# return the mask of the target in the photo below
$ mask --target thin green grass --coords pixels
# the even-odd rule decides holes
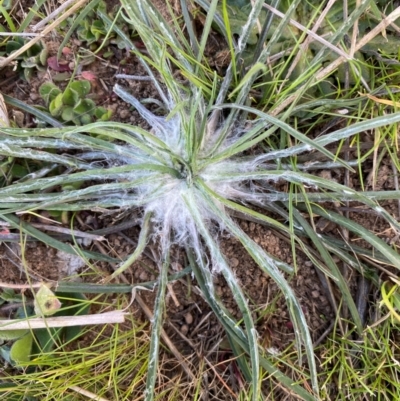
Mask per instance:
[[[2,373],[2,384],[9,383],[12,389],[0,388],[1,397],[24,395],[43,400],[61,399],[62,394],[73,397],[73,399],[85,399],[76,392],[75,387],[85,390],[90,391],[97,396],[110,400],[126,400],[134,394],[140,395],[144,388],[144,378],[146,374],[149,349],[148,338],[144,326],[138,326],[133,319],[126,323],[132,327],[106,327],[98,329],[84,329],[83,334],[84,341],[78,345],[76,341],[69,346],[65,344],[49,352],[42,352],[29,363],[30,368],[26,371],[13,372],[8,369]],[[34,382],[34,386],[29,385]]]
[[[398,372],[398,357],[399,353],[398,340],[398,327],[387,318],[384,322],[374,327],[367,327],[361,338],[353,339],[351,331],[344,337],[334,331],[333,335],[321,348],[321,386],[322,394],[326,394],[331,400],[340,400],[345,399],[358,400],[368,396],[381,400],[394,400],[400,396],[400,391],[397,380]]]

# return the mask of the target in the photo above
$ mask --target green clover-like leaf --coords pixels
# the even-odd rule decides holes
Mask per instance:
[[[17,365],[29,362],[31,357],[31,352],[33,340],[33,337],[31,333],[28,333],[16,341],[12,346],[10,352],[10,357]]]

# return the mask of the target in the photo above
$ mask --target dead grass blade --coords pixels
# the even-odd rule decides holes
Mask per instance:
[[[354,47],[354,52],[359,50],[368,43],[380,33],[386,29],[390,25],[400,17],[400,7],[398,7],[390,14],[387,17],[383,18],[381,22],[366,35],[362,38],[359,41]],[[344,56],[340,56],[333,62],[326,67],[320,70],[314,77],[314,82],[322,80],[325,77],[329,75],[348,59]],[[304,85],[295,92],[284,101],[276,108],[269,113],[273,116],[275,116],[281,113],[284,109],[295,101],[298,96],[298,93],[304,90]]]
[[[77,12],[77,10],[85,4],[89,0],[78,0],[78,2],[68,10],[64,13],[51,24],[45,28],[40,36],[35,37],[19,49],[0,61],[0,68],[6,66],[16,58],[25,52],[35,44],[41,40],[43,36],[44,36],[51,32],[61,24],[61,22],[68,18],[71,15]]]

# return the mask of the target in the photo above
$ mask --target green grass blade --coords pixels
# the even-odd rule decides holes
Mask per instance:
[[[317,176],[300,172],[288,171],[276,171],[268,170],[266,171],[255,171],[239,173],[222,173],[206,174],[207,181],[209,182],[221,180],[227,182],[242,181],[247,179],[256,180],[270,180],[277,181],[277,179],[281,179],[285,181],[299,184],[315,186],[315,187],[330,190],[334,193],[341,192],[347,195],[352,196],[352,200],[364,203],[370,207],[398,230],[400,230],[400,223],[395,219],[383,208],[367,197],[361,192],[356,191],[333,181],[327,180]]]
[[[110,277],[112,279],[113,279],[122,273],[134,263],[140,256],[143,252],[146,245],[149,237],[150,225],[150,219],[152,214],[148,212],[145,214],[139,237],[137,246],[133,254],[114,271]]]
[[[312,206],[311,208],[314,213],[329,220],[341,225],[350,231],[358,235],[372,245],[374,249],[375,249],[382,253],[389,260],[392,265],[398,269],[400,269],[400,259],[398,253],[396,252],[382,240],[371,232],[360,225],[344,217],[337,213],[327,210],[326,210],[319,206]]]
[[[217,107],[222,109],[227,108],[235,108],[255,114],[265,121],[278,127],[302,143],[306,150],[317,149],[331,160],[338,161],[345,167],[351,170],[354,170],[344,162],[339,159],[329,151],[327,150],[315,140],[309,138],[295,129],[290,125],[279,119],[250,107],[233,104],[223,104]],[[260,142],[263,138],[258,137],[246,143],[247,148],[237,147],[236,143],[210,159],[209,163],[225,159],[252,147]],[[278,153],[281,151],[276,151],[274,152],[270,152],[264,159],[268,160],[267,156]],[[276,159],[280,156],[272,158]]]
[[[8,214],[0,214],[1,218],[5,221],[9,223],[13,228],[18,229],[23,233],[31,236],[44,243],[49,246],[72,255],[83,255],[88,259],[92,259],[105,261],[113,263],[117,262],[117,260],[108,256],[93,252],[88,251],[84,251],[78,248],[74,245],[67,244],[63,242],[59,241],[55,239],[35,228],[30,225],[29,223],[19,220],[18,217]]]
[[[121,28],[119,28],[117,24],[113,24],[113,21],[109,18],[107,14],[104,13],[100,10],[98,10],[97,13],[104,23],[107,28],[108,29],[112,28],[117,35],[123,40],[127,48],[132,50],[138,54],[138,60],[142,65],[146,71],[148,75],[152,78],[152,82],[156,88],[164,104],[168,106],[170,102],[167,95],[164,92],[155,76],[153,71],[147,62],[145,57],[140,53],[134,44]]]
[[[24,17],[18,29],[18,32],[24,32],[27,27],[31,24],[33,19],[37,16],[38,12],[39,9],[45,4],[47,0],[37,0],[29,9],[28,15],[24,16]]]
[[[237,322],[233,321],[227,313],[225,309],[217,298],[213,284],[213,281],[209,266],[203,260],[203,255],[197,255],[202,257],[196,258],[192,250],[187,248],[186,252],[194,275],[208,303],[220,322],[223,326],[226,332],[230,342],[236,344],[247,353],[249,353],[248,343],[245,335],[240,328]],[[281,372],[277,366],[273,364],[264,356],[260,355],[260,365],[273,377],[280,383],[288,389],[300,397],[300,399],[307,401],[315,401],[318,400],[297,383],[293,382],[293,380]],[[251,373],[247,366],[247,364],[243,363],[244,369],[247,369],[243,372],[247,378]],[[236,358],[242,357],[237,350]]]
[[[311,373],[311,378],[314,392],[318,395],[319,391],[317,375],[311,336],[303,313],[300,305],[291,288],[279,270],[274,260],[268,256],[262,248],[252,240],[234,223],[232,219],[228,216],[216,205],[214,200],[208,194],[208,188],[198,181],[197,183],[203,192],[205,200],[208,206],[229,231],[240,241],[246,250],[259,267],[275,281],[281,290],[285,297],[295,330],[299,353],[301,356],[301,345],[304,345]]]
[[[361,334],[363,330],[361,319],[347,283],[340,270],[326,249],[323,243],[310,225],[294,207],[292,211],[294,219],[301,225],[322,258],[331,273],[336,280],[336,283],[339,288],[344,299],[344,303],[349,309],[359,334]]]
[[[25,112],[30,114],[36,117],[40,120],[54,127],[63,127],[63,125],[57,120],[53,118],[50,114],[46,112],[42,112],[42,111],[38,109],[8,95],[2,94],[3,97],[6,103],[12,106],[20,109]]]
[[[250,353],[251,367],[252,375],[251,375],[253,394],[253,400],[258,401],[260,393],[259,382],[259,355],[256,332],[252,318],[247,302],[240,286],[235,278],[233,273],[222,254],[218,245],[213,239],[209,231],[205,225],[200,212],[196,207],[196,203],[193,197],[189,195],[184,197],[187,207],[191,212],[198,230],[205,241],[210,252],[213,262],[213,268],[220,272],[224,277],[233,294],[237,305],[242,314],[246,330]]]
[[[243,349],[240,351],[235,353],[236,358],[240,360],[240,365],[243,370],[243,374],[248,382],[251,382],[251,371],[249,368],[247,361],[243,361],[244,356],[242,350],[249,354],[247,338],[240,327],[238,322],[234,321],[225,308],[221,303],[216,294],[210,267],[196,251],[196,258],[194,254],[194,249],[187,248],[186,251],[193,273],[200,288],[208,304],[211,308],[224,328],[227,335],[231,343],[238,344]],[[244,348],[242,347],[246,344]]]
[[[58,282],[55,291],[60,293],[64,292],[71,293],[100,294],[121,293],[132,293],[132,290],[136,287],[142,287],[146,288],[150,290],[154,289],[157,284],[157,280],[153,281],[135,284],[115,284],[111,283],[107,284],[99,284],[76,282]],[[172,274],[168,276],[168,282],[172,282],[178,280],[191,273],[191,268],[192,267],[188,266],[180,271],[176,273]]]
[[[319,147],[328,145],[332,143],[337,142],[343,139],[349,138],[356,134],[375,129],[380,127],[398,123],[400,122],[400,113],[393,113],[383,116],[377,117],[364,121],[356,123],[344,128],[314,139],[313,143]],[[264,161],[293,156],[310,150],[309,144],[304,143],[286,149],[270,152],[263,158]]]
[[[201,63],[202,59],[204,56],[204,52],[210,32],[211,28],[211,24],[215,21],[216,12],[216,8],[218,3],[218,0],[212,0],[212,1],[208,10],[207,11],[207,15],[206,20],[204,24],[202,35],[200,41],[199,48],[197,56],[197,60],[198,64],[195,69],[194,73],[197,75],[199,72],[199,64]]]
[[[147,401],[153,401],[155,394],[155,385],[157,376],[160,347],[160,337],[165,305],[165,295],[167,283],[167,275],[169,264],[169,249],[168,253],[163,256],[162,265],[160,262],[160,271],[158,283],[158,288],[155,303],[152,322],[149,357],[147,376],[146,382],[145,399]]]

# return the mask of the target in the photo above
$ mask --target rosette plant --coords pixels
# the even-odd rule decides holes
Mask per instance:
[[[309,87],[318,83],[315,78],[324,58],[324,50],[317,54],[307,67],[301,80],[282,93],[279,101],[282,106],[290,99],[293,104],[283,113],[270,113],[252,103],[252,90],[262,84],[262,77],[272,47],[300,1],[293,1],[267,43],[262,32],[254,61],[241,76],[240,59],[265,0],[255,0],[240,35],[235,41],[231,34],[226,6],[217,14],[217,1],[198,0],[198,4],[208,12],[201,36],[196,36],[186,3],[181,2],[187,36],[177,18],[167,22],[149,0],[122,0],[125,21],[134,26],[145,46],[147,53],[142,53],[121,33],[127,43],[143,65],[159,95],[160,116],[154,114],[119,84],[114,87],[115,93],[135,108],[148,123],[149,129],[113,122],[99,122],[79,127],[22,130],[1,128],[0,155],[43,162],[43,168],[22,180],[0,188],[1,218],[25,232],[66,251],[74,252],[73,247],[56,241],[18,219],[16,213],[39,210],[78,211],[87,210],[96,213],[106,210],[122,211],[138,209],[142,212],[142,226],[136,251],[111,275],[115,278],[139,256],[150,239],[159,244],[160,266],[152,329],[146,400],[154,397],[167,275],[172,244],[185,248],[195,278],[205,298],[223,326],[243,374],[250,383],[254,400],[261,400],[261,371],[267,371],[270,376],[305,400],[319,399],[319,392],[316,363],[310,332],[300,304],[286,277],[295,274],[294,268],[270,255],[241,229],[235,219],[238,215],[258,221],[283,233],[309,256],[316,267],[338,287],[358,332],[363,331],[360,314],[333,254],[357,272],[370,272],[369,267],[359,260],[345,243],[314,232],[312,216],[320,216],[332,220],[369,243],[374,249],[374,260],[400,268],[398,254],[383,241],[356,223],[321,206],[317,202],[358,201],[372,208],[395,229],[399,230],[399,223],[378,204],[376,200],[398,196],[394,193],[362,193],[311,173],[310,166],[291,163],[298,155],[307,152],[323,155],[328,161],[317,162],[319,169],[342,168],[352,170],[358,161],[343,161],[325,148],[362,132],[397,123],[400,119],[399,112],[359,121],[318,137],[309,137],[291,125],[291,117],[300,112],[308,113],[310,121],[319,113],[321,102],[317,100],[296,104]],[[274,365],[274,356],[266,356],[259,343],[257,332],[246,296],[218,244],[220,232],[226,232],[238,239],[263,272],[274,280],[284,295],[293,326],[300,360],[305,352],[311,386],[304,387],[294,382]],[[215,22],[227,40],[231,61],[223,78],[208,66],[205,51],[211,27]],[[213,281],[214,275],[223,275],[244,318],[238,323],[227,311],[215,292]],[[330,53],[369,4],[364,0],[331,38]],[[330,114],[340,106],[340,101],[326,100],[324,104]],[[290,192],[279,191],[281,182],[289,184]],[[266,31],[274,14],[270,13],[262,29]],[[310,241],[319,256],[310,251]],[[78,190],[69,184],[80,183]],[[81,251],[88,257],[95,256],[89,252]]]

